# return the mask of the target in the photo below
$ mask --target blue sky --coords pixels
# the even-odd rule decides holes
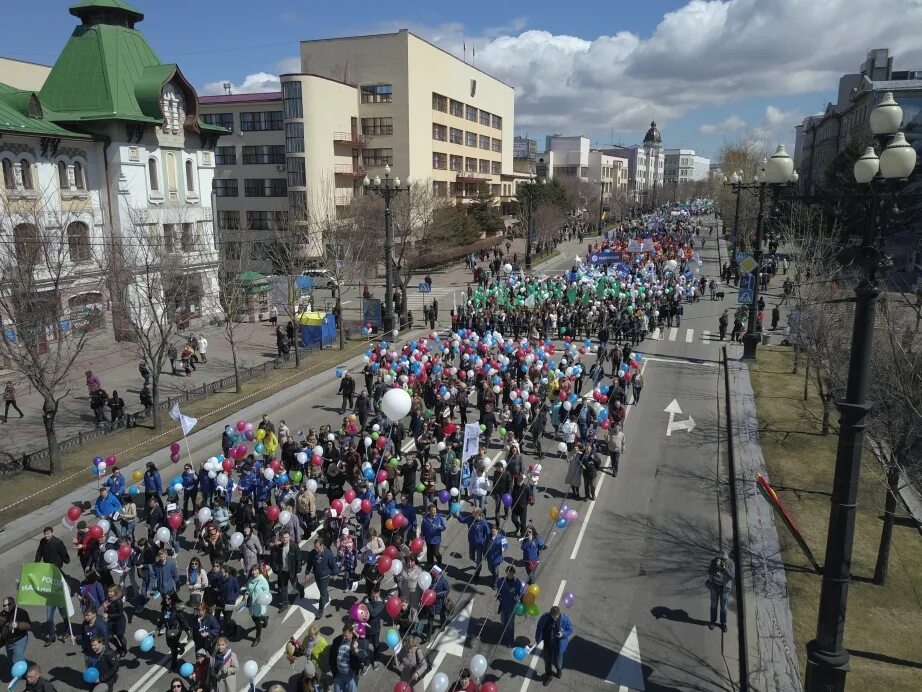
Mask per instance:
[[[516,130],[542,140],[547,133],[584,134],[595,142],[639,142],[650,120],[656,118],[667,146],[693,148],[706,155],[715,155],[725,141],[754,136],[769,145],[794,142],[792,126],[833,99],[839,74],[856,71],[869,48],[890,47],[898,69],[922,69],[922,50],[911,28],[922,25],[921,0],[831,0],[809,3],[799,0],[618,0],[577,2],[469,0],[463,4],[434,3],[429,0],[394,0],[388,3],[270,0],[255,2],[200,0],[135,0],[135,6],[147,15],[139,26],[163,61],[175,61],[202,94],[214,92],[227,80],[239,91],[273,88],[277,73],[297,70],[298,40],[408,28],[458,54],[476,47],[476,64],[517,87]],[[8,4],[3,10],[5,30],[0,55],[47,63],[53,62],[77,21],[66,12],[71,1],[41,0]]]

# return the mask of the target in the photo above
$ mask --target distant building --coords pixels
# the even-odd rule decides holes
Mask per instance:
[[[515,136],[513,146],[513,159],[527,159],[533,161],[537,158],[537,144],[536,140],[525,137]]]
[[[599,148],[602,153],[625,159],[628,167],[628,190],[633,202],[649,207],[656,206],[657,190],[660,190],[660,200],[664,199],[662,193],[665,171],[665,153],[663,148],[661,134],[653,121],[643,140],[643,144],[631,146],[617,145]]]
[[[664,179],[665,183],[687,182],[705,180],[709,177],[710,159],[697,155],[694,149],[665,149]]]

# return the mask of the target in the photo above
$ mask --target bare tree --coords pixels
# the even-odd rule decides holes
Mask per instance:
[[[62,211],[56,190],[40,191],[27,190],[16,199],[9,194],[0,226],[5,242],[0,243],[0,311],[3,321],[2,353],[12,369],[31,384],[43,399],[42,416],[49,453],[49,471],[53,474],[60,463],[61,455],[55,427],[60,401],[71,394],[73,367],[103,315],[104,272],[98,258],[102,238],[97,238],[92,207],[88,201],[78,200]]]
[[[249,235],[238,234],[232,237],[223,238],[219,243],[221,262],[221,268],[219,278],[219,304],[224,337],[230,346],[235,380],[235,393],[242,393],[242,386],[238,350],[241,339],[241,328],[244,323],[249,321],[253,307],[251,303],[255,294],[268,289],[268,279],[259,280],[255,272],[248,271],[254,251],[259,247]]]
[[[767,155],[764,144],[754,138],[743,138],[732,141],[726,141],[718,154],[717,159],[723,172],[729,179],[734,172],[741,171],[742,182],[750,183],[761,167],[763,158]],[[755,226],[758,213],[757,197],[742,192],[739,196],[739,224],[736,248],[743,249],[749,246],[748,241],[751,235],[755,233]],[[733,194],[729,186],[717,185],[712,188],[714,197],[726,232],[734,230],[733,225],[736,218],[737,196]]]
[[[534,227],[535,237],[538,243],[542,243],[546,247],[552,245],[555,236],[559,233],[565,222],[566,218],[562,211],[557,207],[551,204],[544,203],[536,206],[534,210]]]

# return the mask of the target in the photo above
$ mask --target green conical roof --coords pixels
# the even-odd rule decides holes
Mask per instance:
[[[129,19],[133,22],[137,22],[142,20],[145,15],[128,3],[123,0],[82,0],[69,8],[71,14],[85,20],[95,14],[111,14],[115,16],[121,15]]]

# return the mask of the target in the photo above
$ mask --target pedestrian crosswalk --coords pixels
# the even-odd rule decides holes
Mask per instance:
[[[701,330],[697,333],[695,328],[665,327],[661,328],[656,328],[651,335],[651,338],[655,340],[672,342],[683,341],[690,344],[696,342],[696,332],[699,336],[700,342],[705,344],[714,343],[720,343],[719,335],[708,330]]]
[[[414,315],[418,314],[421,320],[423,307],[431,305],[433,299],[437,299],[439,304],[439,312],[447,315],[456,303],[460,305],[467,299],[464,288],[448,286],[433,286],[430,293],[421,293],[413,286],[407,292],[407,310],[414,311]]]

